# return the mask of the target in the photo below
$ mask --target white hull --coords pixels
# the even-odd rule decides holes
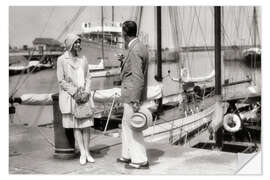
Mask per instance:
[[[215,105],[211,105],[211,106],[204,110],[187,116],[187,117],[176,119],[168,122],[164,122],[157,125],[154,125],[143,131],[144,136],[146,137],[146,141],[153,142],[159,141],[164,139],[168,139],[171,138],[171,141],[174,142],[178,140],[183,137],[187,136],[188,133],[196,129],[201,126],[211,122],[213,113],[214,113],[215,109]]]

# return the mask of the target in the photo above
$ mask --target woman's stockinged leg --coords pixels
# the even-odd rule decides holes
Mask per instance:
[[[79,129],[75,128],[74,131],[74,136],[76,141],[77,141],[79,148],[81,156],[80,157],[80,162],[81,164],[85,164],[86,162],[86,152],[84,146],[82,131],[83,130]]]
[[[91,155],[90,154],[89,146],[90,138],[90,128],[84,128],[82,132],[83,132],[83,138],[84,146],[86,154],[87,160],[89,162],[93,162],[91,163],[95,162],[95,161]]]

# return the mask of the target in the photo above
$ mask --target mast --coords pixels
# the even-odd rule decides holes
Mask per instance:
[[[112,26],[114,23],[114,6],[112,6]]]
[[[221,85],[221,7],[219,6],[215,6],[214,9],[214,23],[215,41],[215,89],[216,101],[216,106],[221,106],[221,90],[222,92]],[[223,144],[223,132],[222,128],[218,128],[216,132],[214,133],[216,142],[216,146],[219,148],[222,148]]]
[[[139,9],[139,13],[138,11],[139,15],[139,18],[137,15],[138,19],[137,21],[138,29],[138,33],[140,31],[141,21],[143,9],[143,7],[142,5]]]
[[[161,6],[157,6],[156,8],[157,12],[157,76],[156,74],[155,79],[159,82],[163,81],[162,80],[162,54],[161,50],[162,46],[162,40],[161,23]],[[158,111],[161,112],[162,108],[162,98],[158,99]]]
[[[216,96],[221,96],[221,9],[220,11],[221,7],[219,6],[215,6],[214,9],[214,20],[215,44],[215,80],[215,92]]]
[[[104,61],[104,43],[103,45],[104,41],[103,43],[104,39],[104,19],[103,15],[104,17],[103,10],[103,6],[101,6],[101,21],[102,35],[102,58]]]
[[[140,6],[135,8],[135,12],[134,17],[131,18],[134,19],[134,20],[137,24],[137,32],[139,35],[140,29],[141,21],[143,9],[143,6]]]
[[[253,8],[253,37],[254,39],[253,44],[255,48],[256,46],[256,38],[257,26],[258,28],[257,23],[257,13],[255,5]]]
[[[157,11],[157,73],[156,77],[155,77],[157,81],[161,82],[162,80],[162,56],[161,47],[162,49],[161,45],[162,41],[161,32],[161,6],[158,6],[156,7]]]

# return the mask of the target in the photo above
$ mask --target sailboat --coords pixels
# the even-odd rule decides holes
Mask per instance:
[[[221,38],[217,38],[215,46],[215,52],[216,60],[214,73],[211,73],[203,78],[190,78],[190,74],[186,80],[181,81],[183,91],[169,96],[164,95],[164,87],[162,81],[165,81],[162,75],[162,58],[161,51],[162,47],[161,38],[161,7],[156,7],[157,17],[157,74],[155,78],[159,85],[148,88],[149,108],[154,108],[154,112],[155,116],[152,125],[148,129],[144,130],[144,134],[149,141],[160,141],[169,139],[170,143],[174,144],[181,143],[186,143],[192,135],[200,133],[202,131],[206,130],[209,124],[213,122],[213,118],[222,119],[223,113],[221,115],[221,110],[223,109],[220,96],[221,96],[221,67],[220,63],[221,55]],[[104,109],[98,112],[96,118],[101,118],[107,116],[105,124],[109,123],[111,114],[113,116],[115,110],[118,110],[117,106],[120,105],[116,102],[120,96],[121,92],[119,88],[111,88],[113,89],[97,90],[93,91],[94,99],[97,102],[106,103],[110,102],[109,105],[110,112]],[[43,103],[47,105],[52,104],[52,94],[26,94],[21,96],[22,104],[41,104]],[[213,74],[216,78],[215,90],[211,86],[207,97],[205,91],[202,96],[198,97],[199,93],[198,92],[195,83],[207,81],[212,78]],[[213,91],[214,90],[217,97],[213,96]],[[172,101],[176,104],[171,105]],[[178,68],[183,71],[182,67]],[[172,114],[176,116],[167,115],[169,114]]]
[[[205,81],[209,78],[190,78],[190,73],[189,75],[188,69],[185,69],[187,75],[185,76],[182,69],[182,73],[180,73],[180,78],[177,80],[174,78],[171,79],[175,81],[181,81],[182,87],[184,91],[181,94],[182,100],[179,105],[179,110],[182,111],[182,117],[174,119],[169,120],[161,121],[162,118],[158,117],[153,123],[153,126],[148,128],[144,131],[144,135],[147,136],[150,141],[159,141],[163,139],[169,139],[170,144],[176,144],[180,142],[185,139],[184,143],[186,143],[192,133],[196,131],[198,132],[208,126],[209,123],[211,122],[212,116],[215,110],[214,99],[210,97],[210,102],[208,102],[207,108],[201,106],[201,102],[196,99],[196,93],[194,90],[195,82]],[[162,76],[161,43],[162,36],[161,29],[161,7],[156,7],[157,15],[157,50],[157,74],[155,77],[157,81],[162,81],[163,77]],[[164,100],[162,99],[159,106],[162,110],[162,105]],[[169,8],[171,15],[174,8]],[[177,22],[176,17],[175,19],[171,18],[171,21]],[[179,46],[175,49],[180,49],[180,46]],[[180,41],[176,37],[176,41]],[[174,44],[179,45],[179,42]],[[181,57],[181,55],[178,56]]]
[[[56,152],[56,144],[60,142],[51,143],[48,138],[44,135],[39,127],[26,128],[29,133],[24,135],[21,142],[31,141],[29,152],[21,154],[19,157],[11,158],[9,167],[18,169],[22,167],[27,170],[36,166],[39,170],[38,173],[88,173],[119,173],[123,174],[142,173],[158,174],[162,173],[189,174],[194,174],[194,167],[199,169],[205,164],[210,165],[202,171],[199,171],[195,173],[224,174],[233,174],[240,169],[236,166],[240,161],[242,153],[253,153],[259,149],[259,143],[254,145],[254,140],[252,135],[249,144],[234,141],[237,137],[237,132],[228,132],[226,128],[230,130],[238,128],[237,120],[240,118],[241,127],[247,128],[246,124],[256,123],[258,117],[254,116],[254,111],[258,112],[260,106],[255,103],[258,108],[252,108],[252,112],[249,111],[252,105],[238,107],[237,103],[243,99],[223,99],[224,84],[222,78],[222,42],[221,7],[215,7],[210,10],[214,10],[215,26],[215,77],[215,82],[214,89],[210,88],[210,93],[206,96],[197,97],[199,91],[196,91],[195,84],[205,82],[212,78],[204,78],[198,79],[191,76],[193,72],[189,70],[190,76],[187,81],[180,78],[172,80],[174,78],[162,75],[165,69],[162,63],[161,22],[161,13],[162,7],[155,7],[157,18],[157,64],[156,68],[157,72],[155,78],[161,88],[156,89],[148,88],[149,92],[157,91],[156,96],[151,98],[152,105],[156,106],[152,126],[143,131],[146,141],[151,142],[149,150],[150,155],[149,159],[153,162],[151,171],[140,172],[134,171],[124,171],[122,165],[115,165],[115,153],[119,153],[120,149],[119,143],[120,141],[118,124],[113,129],[107,128],[113,119],[121,119],[113,113],[117,108],[118,104],[117,99],[121,92],[115,88],[102,90],[103,94],[98,90],[92,92],[96,98],[96,102],[100,101],[110,105],[110,109],[107,112],[107,117],[104,122],[105,127],[103,133],[99,131],[92,131],[94,136],[91,136],[91,146],[101,144],[101,149],[94,152],[99,157],[105,156],[92,168],[83,167],[70,166],[70,162],[75,164],[75,161],[70,161],[61,165],[62,171],[58,171],[59,164],[50,158],[52,150],[46,147],[48,142],[43,143],[43,148],[35,158],[31,164],[22,165],[20,159],[24,161],[32,155],[38,153],[31,151],[41,144],[40,138],[46,139]],[[52,105],[52,94],[26,94],[20,97],[22,105],[27,103],[48,105]],[[172,81],[179,84],[183,91],[177,94],[179,98],[173,106],[171,103],[173,94],[166,96],[165,92],[166,81]],[[27,139],[29,134],[38,129],[40,132],[38,139]],[[214,151],[204,151],[193,148],[198,148],[212,150],[216,145],[221,148],[214,150],[218,150],[235,153],[225,153]],[[215,142],[208,138],[208,130],[209,126],[213,129]],[[200,104],[196,104],[195,99],[206,100]],[[105,170],[100,172],[100,166],[100,162]],[[49,129],[47,132],[52,137],[53,132]],[[49,154],[40,155],[46,149]],[[70,151],[74,149],[67,149],[63,148],[62,151]],[[236,82],[229,82],[225,85],[232,85]],[[183,66],[179,66],[178,70],[183,70]],[[34,144],[33,140],[39,140],[39,142]],[[248,126],[255,129],[259,126]],[[105,99],[103,97],[106,91],[107,95]],[[243,98],[249,101],[253,98]],[[55,102],[53,108],[58,108]],[[46,165],[50,163],[54,163],[49,167]],[[225,104],[229,104],[229,107],[224,107]],[[59,138],[59,133],[54,135]],[[61,126],[61,123],[53,127]],[[157,157],[157,161],[152,159]],[[67,165],[70,169],[66,170]],[[32,145],[38,145],[33,148]],[[199,163],[193,160],[199,160]],[[184,145],[189,147],[178,146]],[[19,154],[15,152],[15,156]],[[249,155],[245,155],[244,159]],[[43,166],[45,161],[46,166]]]

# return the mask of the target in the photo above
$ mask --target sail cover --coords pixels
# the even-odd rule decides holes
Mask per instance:
[[[209,72],[211,73],[205,76],[195,77],[191,77],[191,76],[188,69],[187,68],[183,68],[182,70],[181,68],[181,73],[182,81],[185,82],[199,82],[208,81],[212,79],[213,77],[214,79],[215,74],[215,70],[212,70],[212,72]]]
[[[52,97],[53,93],[49,93],[51,94],[24,94],[21,96],[22,102],[22,104],[27,105],[52,105],[53,102]],[[113,89],[108,89],[92,91],[91,93],[93,94],[95,103],[96,102],[106,102],[111,100],[115,97],[116,99],[120,99],[121,95],[121,88],[111,88]],[[147,99],[148,101],[158,99],[162,97],[162,91],[163,87],[162,84],[160,84],[153,86],[149,86],[147,92]]]

